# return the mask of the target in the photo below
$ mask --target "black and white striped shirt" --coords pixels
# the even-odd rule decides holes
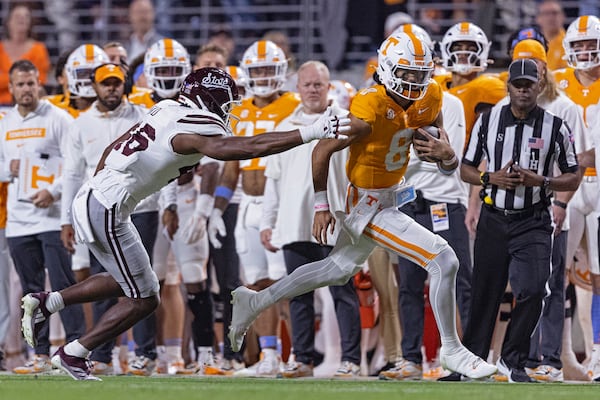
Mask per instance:
[[[527,168],[539,175],[550,177],[553,176],[555,162],[562,173],[577,172],[578,166],[572,132],[563,120],[551,113],[537,106],[531,111],[525,120],[517,120],[512,113],[509,105],[497,105],[479,117],[472,131],[468,147],[463,157],[462,163],[477,167],[483,159],[487,160],[487,172],[499,171],[512,160],[523,168]],[[487,185],[486,194],[491,197],[494,207],[512,210],[528,208],[542,201],[547,201],[551,193],[548,189],[542,194],[542,187],[531,187],[519,186],[514,190],[506,190],[494,185]]]

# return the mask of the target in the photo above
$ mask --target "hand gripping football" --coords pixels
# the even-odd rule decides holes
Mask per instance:
[[[419,128],[426,131],[430,135],[436,139],[440,138],[439,128],[431,125],[430,125]],[[428,138],[417,129],[414,129],[413,136],[413,141],[415,140],[428,141]],[[420,154],[415,146],[415,152],[418,158],[422,161],[431,162],[437,163],[439,160],[430,157],[424,156]]]

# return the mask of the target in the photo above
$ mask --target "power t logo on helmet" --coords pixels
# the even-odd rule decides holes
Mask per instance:
[[[390,91],[405,99],[412,100],[418,100],[424,98],[434,67],[431,50],[411,32],[397,32],[388,37],[382,44],[378,52],[378,63],[377,74],[382,84]]]
[[[172,39],[165,38],[160,40],[152,45],[147,51],[145,55],[144,66],[144,71],[149,87],[155,91],[162,98],[173,98],[179,91],[182,83],[191,70],[190,58],[186,49],[178,42]]]
[[[491,44],[487,37],[481,28],[474,24],[467,22],[461,22],[451,27],[444,36],[440,45],[444,67],[448,70],[460,74],[468,74],[475,71],[484,71],[487,67],[488,56]]]
[[[249,83],[247,87],[248,92],[254,96],[267,97],[279,90],[285,84],[288,62],[284,52],[276,45],[272,42],[263,40],[254,43],[247,49],[243,56],[240,66],[249,79]]]
[[[586,15],[578,18],[569,25],[563,40],[563,46],[565,50],[567,61],[569,66],[579,70],[586,70],[594,67],[600,65],[600,19],[594,16]]]
[[[108,55],[98,46],[91,44],[84,44],[75,49],[69,56],[65,68],[68,83],[69,91],[73,97],[95,98],[96,94],[92,86],[91,77],[92,71],[97,67],[103,64],[110,62]]]

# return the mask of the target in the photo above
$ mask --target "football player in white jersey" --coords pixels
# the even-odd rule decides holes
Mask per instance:
[[[114,338],[154,311],[159,303],[159,284],[150,264],[149,258],[130,219],[130,213],[139,202],[195,166],[204,155],[225,160],[257,157],[281,152],[315,139],[328,138],[346,138],[340,134],[348,129],[349,119],[327,112],[312,125],[288,132],[266,133],[252,138],[232,137],[228,124],[230,108],[238,99],[237,88],[232,78],[220,69],[204,68],[191,73],[184,81],[178,101],[165,100],[158,103],[135,125],[106,148],[99,162],[95,176],[82,186],[75,198],[72,208],[73,223],[79,240],[84,241],[108,272],[104,274],[97,274],[80,283],[58,292],[42,292],[27,294],[22,300],[24,312],[22,330],[26,341],[33,346],[37,343],[37,335],[48,317],[68,305],[117,297],[121,297],[120,301],[110,309],[94,327],[80,338],[60,347],[52,358],[52,364],[77,380],[98,380],[90,371],[88,357],[92,349]]]
[[[85,180],[93,176],[104,148],[143,117],[147,110],[141,106],[131,104],[124,95],[125,87],[125,76],[119,65],[107,63],[95,68],[92,75],[92,87],[98,98],[88,110],[82,113],[73,125],[69,137],[63,177],[63,194],[61,206],[61,238],[65,246],[71,253],[74,249],[75,239],[70,214],[71,205],[75,195]],[[157,198],[154,194],[140,202],[132,214],[133,223],[141,234],[142,242],[146,248],[153,249],[158,223]],[[146,364],[153,364],[153,359],[156,358],[155,331],[155,318],[146,318],[142,323],[136,324],[133,330],[137,356],[147,358]],[[91,358],[95,373],[101,375],[110,375],[114,371],[111,364],[114,342],[107,342],[95,350]],[[114,299],[93,303],[94,319],[96,322],[107,309],[114,304]],[[91,255],[90,264],[92,274],[105,272],[104,267]],[[82,246],[87,254],[87,247]]]

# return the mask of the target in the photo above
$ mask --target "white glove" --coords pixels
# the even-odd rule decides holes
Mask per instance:
[[[181,231],[181,237],[186,244],[191,244],[203,238],[206,232],[207,221],[214,204],[214,197],[207,194],[200,194],[197,198],[194,212]]]
[[[209,218],[208,229],[208,233],[209,239],[214,248],[219,249],[222,247],[222,243],[217,239],[217,233],[223,237],[227,234],[226,228],[224,222],[222,218],[223,211],[217,208],[214,208]]]
[[[347,139],[348,137],[340,133],[350,131],[351,127],[350,125],[351,121],[347,116],[348,114],[337,116],[339,115],[333,115],[333,111],[331,107],[328,107],[321,117],[320,117],[311,125],[299,128],[302,139],[305,144],[313,140],[326,138]]]

